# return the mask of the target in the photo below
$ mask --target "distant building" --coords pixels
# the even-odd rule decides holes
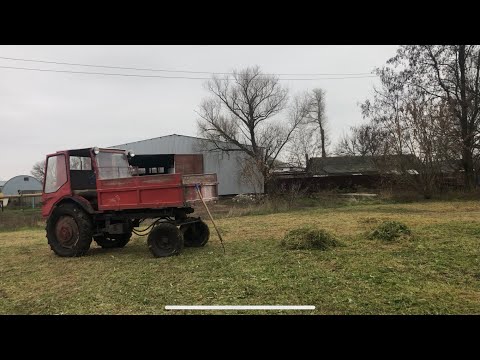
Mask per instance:
[[[279,166],[274,168],[271,172],[274,173],[292,173],[305,172],[306,169],[305,168],[293,165],[289,165],[287,164],[285,165]]]
[[[5,207],[8,203],[12,203],[16,205],[38,205],[40,202],[42,189],[43,189],[41,182],[31,176],[27,175],[20,175],[12,178],[5,182],[2,187],[1,191],[3,195],[13,195],[32,194],[39,193],[38,197],[36,196],[23,199],[4,199],[3,203]]]
[[[200,172],[205,173],[216,173],[218,182],[218,191],[219,195],[231,195],[260,192],[263,193],[263,182],[254,184],[242,177],[242,167],[248,157],[248,155],[241,151],[234,151],[226,152],[212,149],[212,144],[209,140],[196,137],[173,134],[154,138],[111,146],[109,148],[117,148],[127,150],[133,150],[136,156],[143,156],[146,160],[146,156],[162,154],[169,156],[171,160],[165,159],[170,162],[168,166],[155,167],[154,173],[182,172],[187,170],[191,173],[195,169]],[[234,144],[222,143],[234,149]],[[195,154],[200,154],[200,156],[192,156]]]
[[[361,176],[368,175],[370,176],[384,174],[402,174],[402,168],[409,167],[404,172],[411,174],[418,174],[417,170],[412,168],[415,159],[411,156],[401,155],[393,155],[384,157],[364,156],[341,156],[320,158],[322,157],[311,158],[308,163],[307,170],[312,176]]]
[[[275,160],[273,168],[270,172],[276,174],[280,173],[284,174],[291,173],[305,172],[305,167],[303,167],[289,163],[284,162],[277,160]]]
[[[339,156],[341,157],[311,158],[309,161],[307,168],[310,174],[315,177],[320,176],[324,176],[367,175],[377,175],[379,172],[378,168],[371,157],[349,156]]]
[[[305,172],[280,172],[274,173],[274,182],[270,186],[274,188],[288,188],[294,186],[314,191],[326,189],[345,189],[366,188],[375,189],[383,185],[402,186],[397,175],[419,175],[421,167],[420,160],[412,155],[390,155],[386,156],[356,156],[318,157],[310,159]],[[443,187],[461,187],[463,180],[461,161],[450,161],[438,163],[438,184]]]

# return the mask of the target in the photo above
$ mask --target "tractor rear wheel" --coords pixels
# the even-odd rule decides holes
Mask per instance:
[[[93,240],[100,246],[103,248],[122,248],[129,242],[133,232],[129,231],[131,232],[120,234],[108,234],[93,236]]]
[[[208,225],[202,221],[198,221],[189,224],[185,224],[180,226],[180,230],[183,234],[185,247],[202,247],[208,242],[210,233]]]
[[[148,237],[147,243],[150,250],[155,257],[165,257],[169,256],[178,255],[182,250],[184,245],[184,241],[182,233],[175,225],[168,223],[162,223],[153,228]]]
[[[85,211],[75,204],[65,203],[56,207],[47,221],[46,232],[46,236],[51,249],[59,256],[64,257],[74,257],[83,256],[88,250],[91,244],[93,227],[91,217]]]

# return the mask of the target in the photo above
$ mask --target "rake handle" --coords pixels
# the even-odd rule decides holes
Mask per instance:
[[[195,188],[211,220],[213,224],[221,243],[223,249],[224,255],[225,253],[225,248],[223,243],[223,239],[218,229],[210,212],[205,201],[204,200],[200,190],[200,184],[195,184]]]

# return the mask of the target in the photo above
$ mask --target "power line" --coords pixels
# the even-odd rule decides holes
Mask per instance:
[[[157,78],[188,79],[194,79],[207,80],[210,78],[204,78],[186,77],[176,76],[168,77],[170,76],[150,75],[130,74],[112,73],[90,72],[82,71],[62,70],[46,69],[30,68],[18,67],[4,66],[0,66],[0,68],[9,69],[26,70],[33,71],[50,72],[65,73],[82,74],[99,75],[114,76],[137,77]]]
[[[4,57],[0,56],[0,59],[13,60],[17,61],[32,62],[62,65],[90,67],[127,70],[160,72],[181,73],[204,74],[227,75],[233,75],[233,73],[225,72],[207,72],[201,71],[179,70],[156,69],[150,68],[127,67],[115,66],[99,65],[76,63],[62,62],[41,60],[20,58]],[[371,73],[318,73],[314,74],[304,73],[280,73],[278,74],[264,74],[267,75],[292,76],[343,76],[366,75],[371,75]]]
[[[151,75],[131,74],[113,73],[91,72],[82,71],[64,70],[45,69],[33,68],[16,67],[8,66],[0,66],[0,68],[7,69],[26,70],[30,71],[51,72],[62,73],[85,74],[93,75],[114,76],[133,77],[154,78],[177,79],[205,80],[210,80],[210,78],[202,77],[171,76]],[[365,78],[369,78],[378,77],[375,75],[370,75],[368,76],[359,76],[341,77],[319,78],[293,78],[289,79],[281,78],[278,80],[287,81],[292,80],[297,81],[326,80],[354,79]],[[259,77],[258,80],[262,80]]]

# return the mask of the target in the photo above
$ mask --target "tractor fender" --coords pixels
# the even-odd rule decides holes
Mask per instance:
[[[73,202],[77,204],[84,210],[89,214],[93,214],[96,212],[95,211],[89,201],[87,200],[83,197],[78,195],[73,195],[75,196],[68,196],[63,198],[58,202],[56,203],[52,209],[62,204],[62,203]]]

